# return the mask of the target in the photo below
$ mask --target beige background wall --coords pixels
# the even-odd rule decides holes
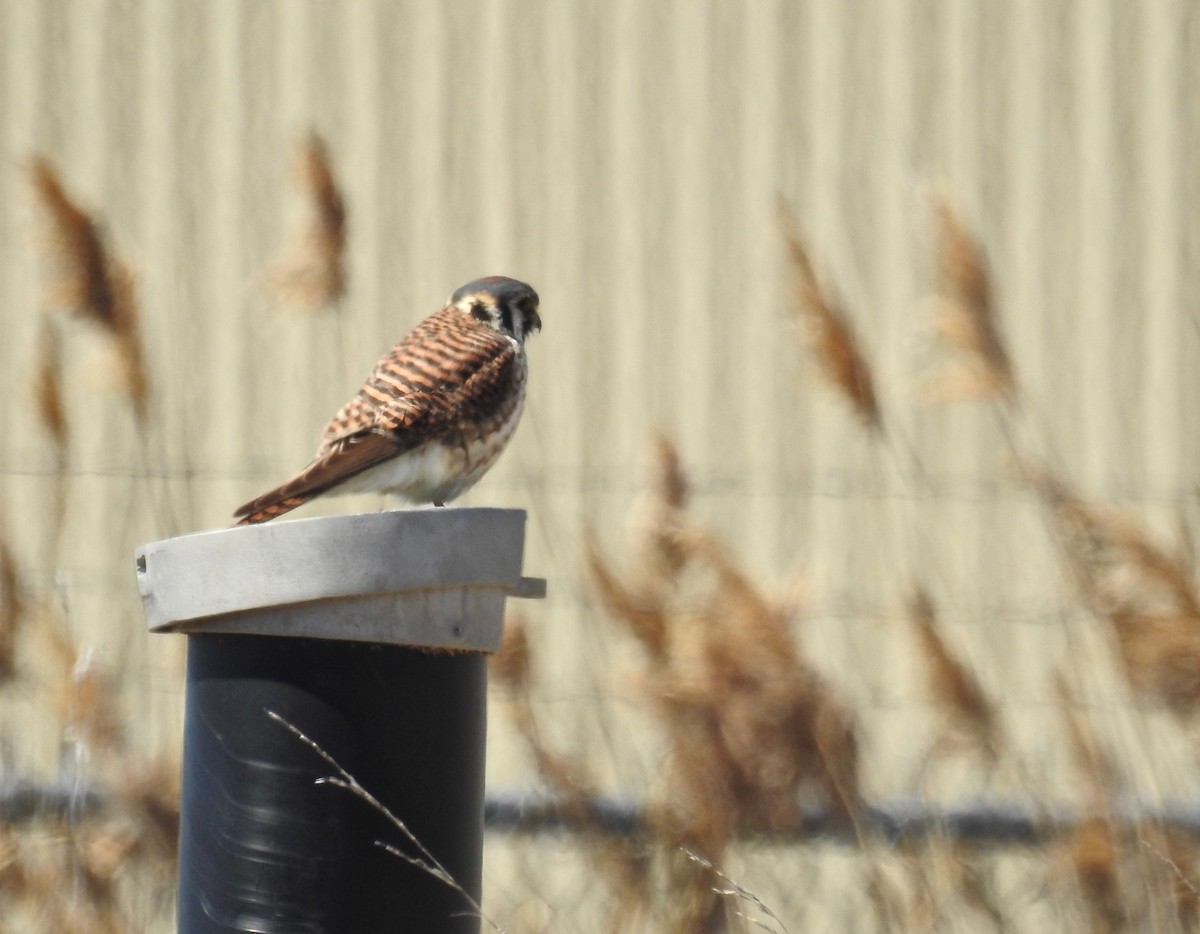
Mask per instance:
[[[989,247],[1003,324],[1034,417],[1036,448],[1091,496],[1131,503],[1167,534],[1196,516],[1200,442],[1200,229],[1195,152],[1200,146],[1200,10],[1189,0],[745,2],[285,2],[281,0],[0,0],[0,506],[30,582],[60,594],[72,628],[122,671],[147,745],[171,746],[178,707],[178,645],[143,638],[128,559],[133,543],[225,524],[233,507],[307,461],[321,426],[387,346],[464,280],[497,271],[528,279],[542,294],[545,331],[531,346],[531,398],[513,449],[465,502],[529,508],[528,571],[551,578],[552,598],[531,612],[536,639],[553,660],[539,691],[579,746],[598,699],[625,715],[629,704],[598,664],[622,650],[583,594],[577,559],[585,525],[613,547],[643,480],[647,439],[658,429],[678,438],[696,487],[696,510],[768,581],[804,574],[811,592],[804,639],[853,700],[871,734],[868,779],[880,795],[910,789],[921,709],[905,635],[892,624],[913,568],[928,579],[959,642],[997,684],[1035,767],[1056,788],[1055,737],[1042,734],[1049,669],[1080,650],[1062,621],[1074,617],[1037,512],[1014,479],[996,417],[986,406],[918,406],[915,387],[928,359],[929,187],[948,193]],[[104,362],[81,328],[67,352],[72,429],[70,516],[61,554],[46,555],[53,457],[26,408],[40,292],[24,164],[35,151],[53,159],[71,190],[105,217],[114,244],[135,265],[154,382],[154,427],[146,463],[120,400],[99,392]],[[900,460],[876,453],[804,356],[790,317],[773,200],[788,197],[822,267],[845,297],[873,360]],[[310,126],[328,138],[350,209],[349,293],[336,314],[293,316],[273,308],[262,277],[285,235],[293,143]],[[525,773],[501,722],[494,733],[494,781],[517,785]],[[58,754],[54,736],[25,735],[12,761],[44,767]],[[1146,778],[1151,795],[1195,779],[1181,752],[1179,770]],[[613,787],[633,787],[648,765],[611,757]],[[931,485],[919,490],[901,468],[917,452]],[[1118,724],[1126,701],[1116,686],[1097,700]],[[4,709],[17,718],[46,702],[33,690]]]

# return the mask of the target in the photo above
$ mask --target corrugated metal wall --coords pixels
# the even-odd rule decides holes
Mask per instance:
[[[696,485],[697,512],[725,534],[746,564],[769,579],[805,571],[813,593],[805,640],[849,692],[875,734],[872,780],[882,793],[900,791],[916,747],[899,729],[918,705],[903,633],[891,625],[912,566],[927,577],[972,656],[1009,675],[1006,699],[1020,723],[1046,706],[1046,671],[1063,659],[1064,588],[1037,511],[1016,484],[998,423],[986,406],[919,407],[914,390],[926,356],[930,256],[925,189],[936,186],[959,204],[990,250],[1002,318],[1044,455],[1091,495],[1135,503],[1165,530],[1195,514],[1200,433],[1200,214],[1195,207],[1200,136],[1200,14],[1191,0],[745,2],[287,2],[283,0],[0,0],[0,502],[32,586],[58,593],[74,629],[127,671],[130,699],[149,745],[175,743],[179,646],[143,637],[128,561],[133,543],[227,523],[231,508],[307,461],[322,425],[385,348],[464,280],[498,271],[529,279],[543,296],[544,333],[531,345],[532,397],[514,448],[466,501],[530,509],[528,570],[551,578],[552,598],[533,612],[536,637],[554,660],[542,692],[564,712],[612,692],[593,671],[614,637],[581,598],[580,531],[591,524],[611,546],[643,481],[647,439],[658,429],[677,436]],[[69,344],[70,515],[60,555],[46,554],[53,458],[28,408],[33,349],[42,308],[25,163],[34,152],[53,159],[73,193],[103,214],[113,241],[136,268],[155,391],[147,459],[120,400],[99,392],[105,364],[81,327]],[[822,268],[845,296],[874,362],[893,437],[921,456],[931,484],[923,491],[869,444],[842,404],[816,381],[792,328],[774,206],[777,193],[790,199]],[[262,278],[285,236],[293,143],[309,127],[328,139],[350,208],[350,291],[337,313],[291,317],[273,308]],[[44,762],[56,755],[53,737],[32,738],[16,758]],[[519,780],[499,724],[495,779]]]

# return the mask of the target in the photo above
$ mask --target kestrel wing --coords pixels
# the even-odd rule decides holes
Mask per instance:
[[[523,372],[515,343],[486,327],[465,320],[453,309],[444,309],[426,319],[382,360],[357,395],[339,411],[323,432],[324,441],[314,461],[292,479],[241,507],[234,515],[246,523],[265,521],[289,510],[372,466],[417,448],[431,440],[480,428],[510,407]]]
[[[513,389],[517,374],[517,347],[512,341],[488,327],[464,318],[459,311],[447,308],[430,316],[383,358],[353,400],[346,404],[326,427],[320,457],[340,441],[366,430],[390,434],[401,451],[412,449],[457,424],[466,425],[486,420],[503,402],[504,395]]]
[[[287,504],[278,513],[286,512],[357,473],[396,455],[397,445],[387,436],[368,431],[341,439],[324,454],[316,459],[292,479],[240,507],[234,514],[235,518],[251,517],[248,521],[255,522],[274,517],[269,508],[281,504]],[[262,513],[262,518],[254,518]]]
[[[446,380],[439,389],[428,392],[412,392],[394,399],[381,407],[373,430],[387,434],[401,450],[410,450],[433,439],[488,430],[492,419],[501,414],[512,398],[521,372],[516,349],[507,342],[498,342],[491,354],[479,354],[460,369],[463,377],[456,385]]]

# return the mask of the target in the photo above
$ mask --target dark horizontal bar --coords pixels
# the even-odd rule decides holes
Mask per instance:
[[[12,825],[43,819],[70,820],[93,815],[103,808],[104,796],[95,790],[66,779],[59,779],[46,783],[38,783],[9,779],[0,779],[0,823]]]
[[[1074,831],[1089,815],[1083,812],[1035,810],[1030,804],[1018,802],[967,802],[946,807],[915,799],[901,799],[866,808],[854,826],[823,809],[802,810],[795,820],[781,827],[744,829],[741,837],[769,842],[791,843],[818,840],[855,844],[863,834],[892,843],[930,836],[996,844],[1035,845]],[[530,834],[584,830],[614,836],[638,835],[646,830],[646,810],[632,799],[613,797],[589,799],[571,808],[558,799],[517,792],[492,792],[485,801],[485,827],[492,833]],[[1147,823],[1169,827],[1200,838],[1200,802],[1171,802],[1155,808],[1136,802],[1116,807],[1111,817],[1117,823],[1130,825]]]
[[[855,843],[861,832],[892,843],[931,836],[994,844],[1035,845],[1074,831],[1087,814],[1064,809],[1038,811],[1025,802],[966,802],[946,807],[915,799],[901,799],[866,808],[856,828],[834,818],[826,809],[802,810],[796,820],[782,827],[747,829],[741,836],[765,842],[794,843],[818,840]],[[639,836],[647,831],[647,810],[634,799],[614,796],[587,799],[571,807],[553,797],[520,791],[490,792],[484,803],[485,829],[493,834],[523,834],[568,833],[583,830],[608,836]],[[62,779],[44,783],[0,779],[0,823],[11,825],[43,819],[76,820],[92,816],[104,810],[110,799],[106,793]],[[1153,807],[1133,801],[1114,808],[1113,821],[1130,825],[1147,823],[1182,831],[1200,839],[1200,802],[1176,801]]]

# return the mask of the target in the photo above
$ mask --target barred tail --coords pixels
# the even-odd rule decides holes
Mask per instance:
[[[233,515],[240,520],[236,524],[240,526],[266,522],[290,511],[309,501],[313,495],[293,496],[286,496],[279,499],[280,489],[263,495],[239,508]]]

